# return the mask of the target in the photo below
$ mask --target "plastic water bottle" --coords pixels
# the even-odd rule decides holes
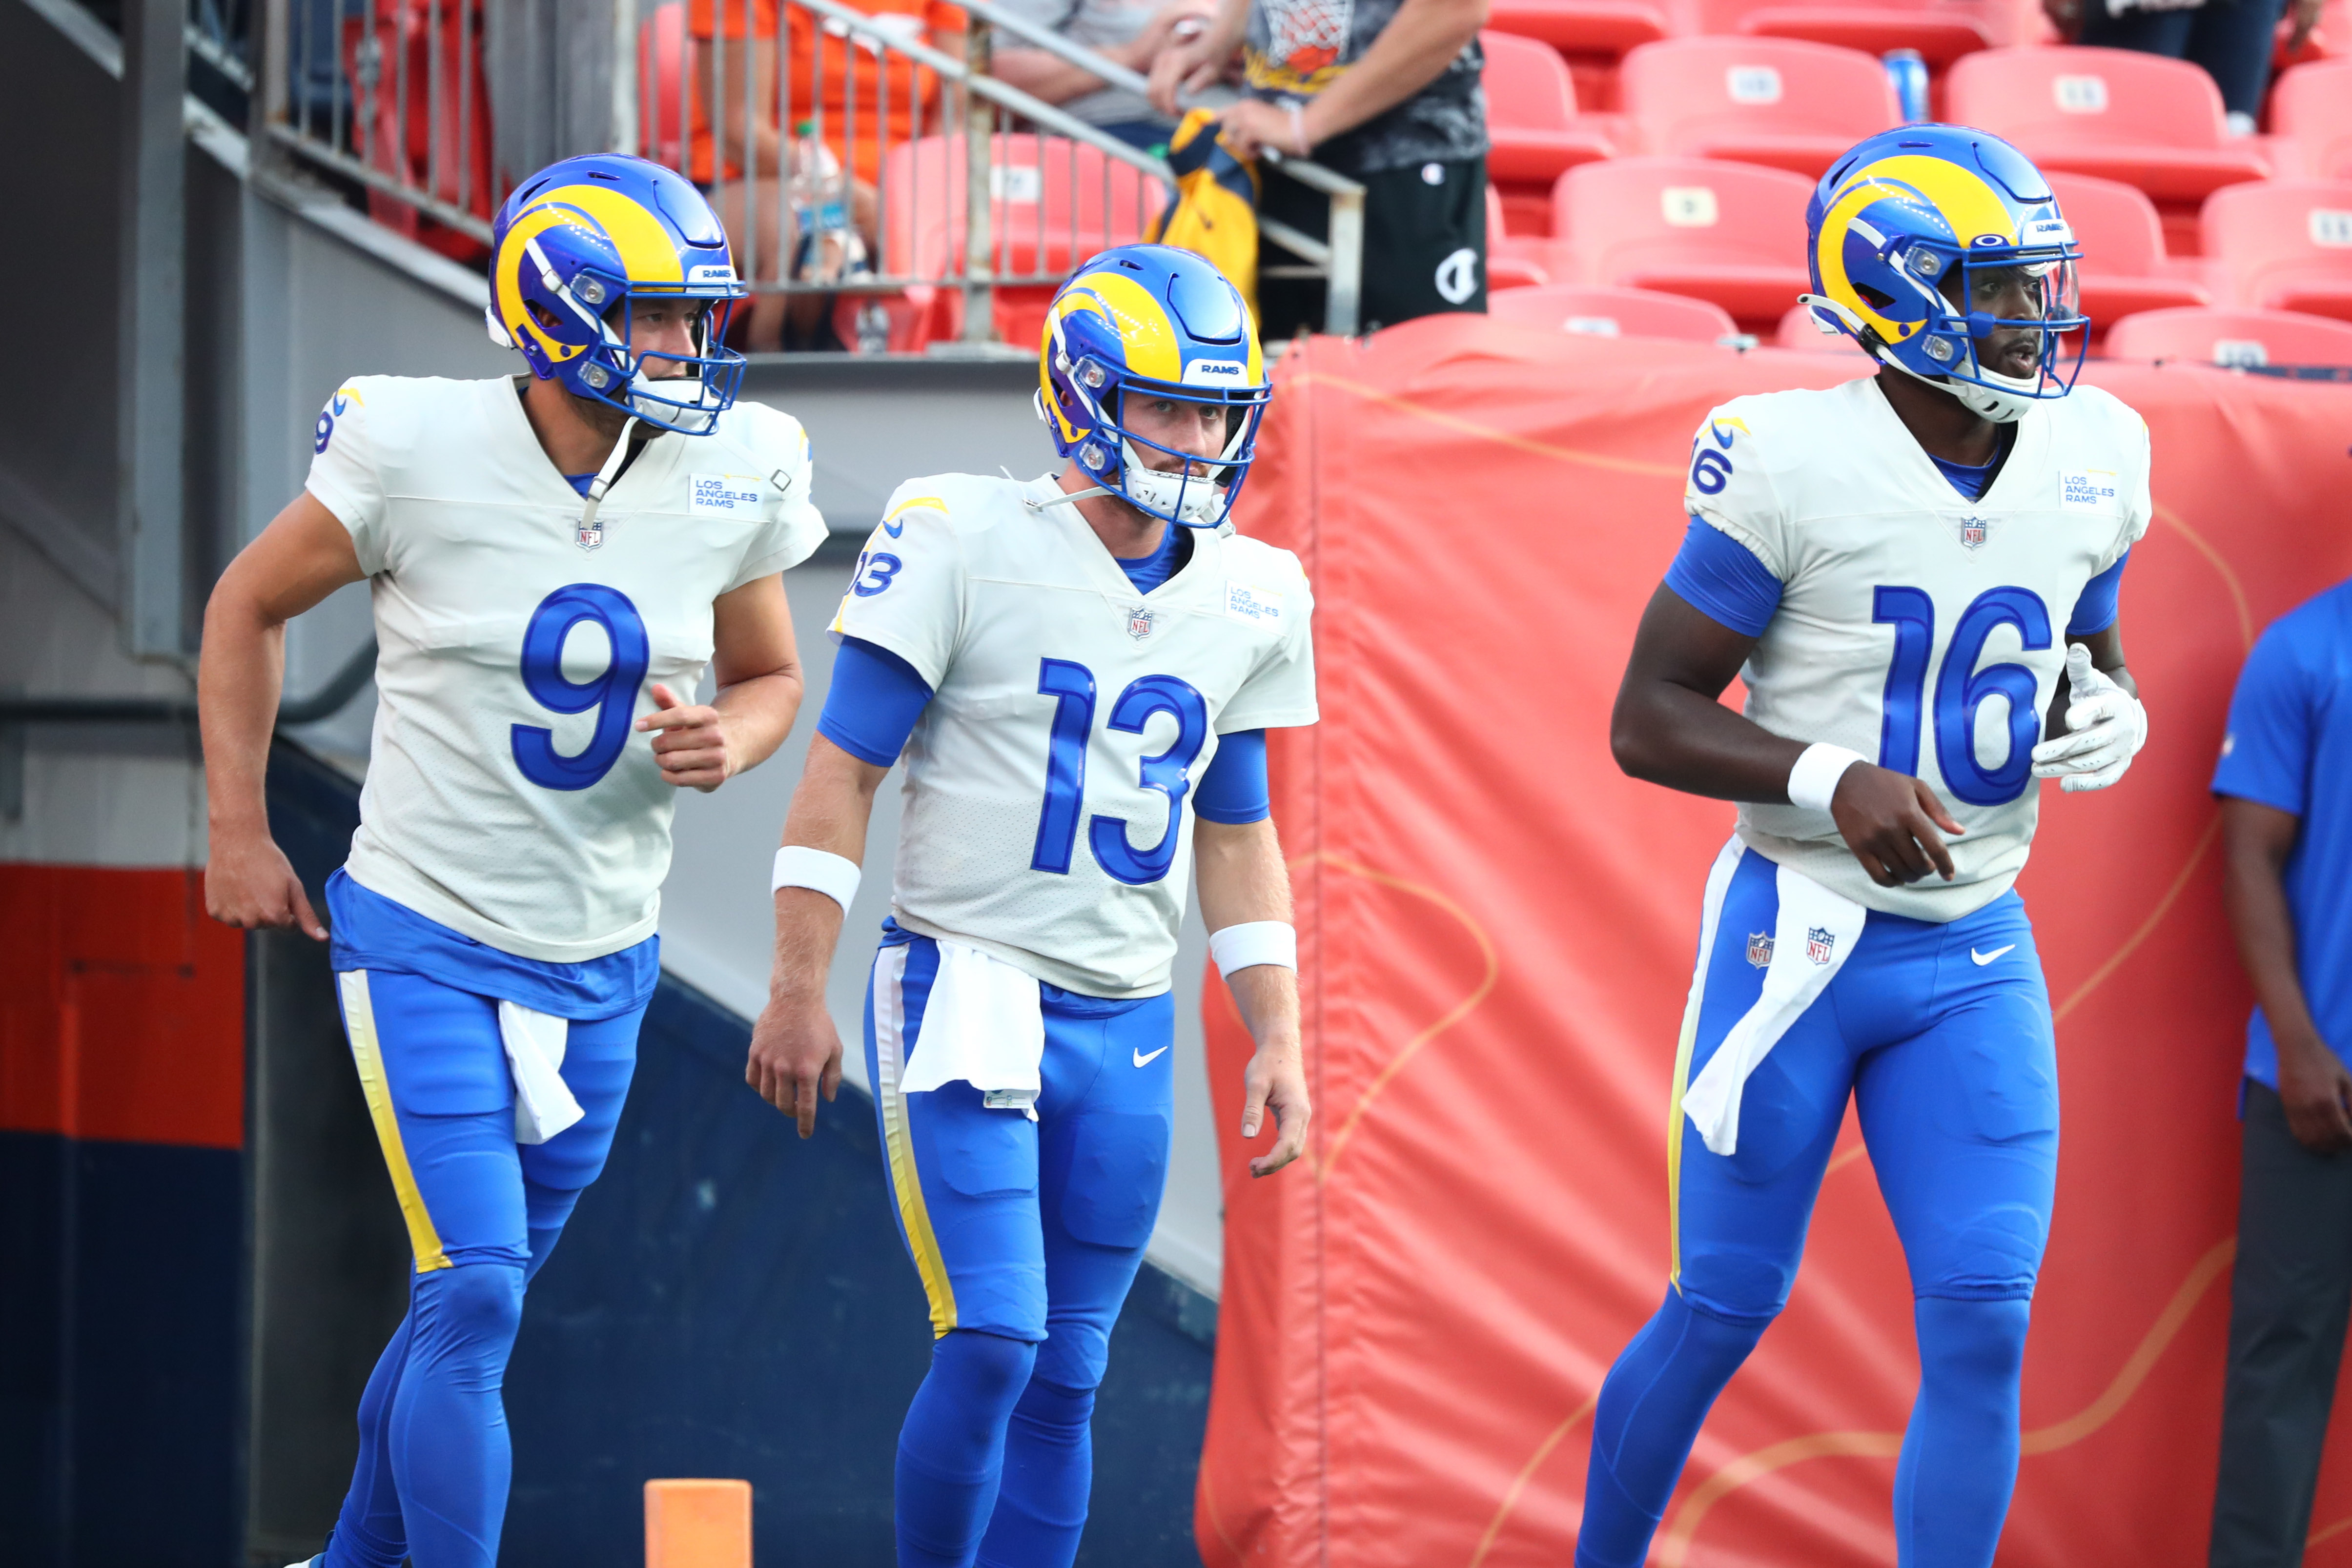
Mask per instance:
[[[1883,57],[1884,66],[1895,95],[1901,115],[1906,122],[1916,123],[1927,121],[1930,118],[1927,68],[1919,51],[1909,47],[1888,51]]]
[[[799,237],[793,275],[803,282],[831,284],[862,267],[866,260],[863,242],[848,217],[847,189],[839,160],[817,133],[816,121],[803,119],[796,127],[787,193]]]

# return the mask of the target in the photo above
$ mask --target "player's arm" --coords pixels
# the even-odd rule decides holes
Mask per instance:
[[[2284,885],[2284,871],[2296,842],[2301,821],[2295,814],[2251,800],[2223,794],[2220,802],[2225,863],[2224,899],[2241,959],[2269,1025],[2278,1057],[2278,1091],[2290,1129],[2298,1141],[2315,1152],[2327,1153],[2352,1146],[2352,1073],[2328,1047],[2312,1019],[2296,966],[2296,932]]]
[[[639,717],[635,727],[654,734],[653,748],[667,783],[708,791],[767,759],[789,733],[803,700],[803,680],[788,603],[780,574],[758,579],[719,596],[713,602],[713,673],[718,690],[710,705],[688,705],[664,684],[655,682],[649,689],[659,711]]]
[[[1717,700],[1748,659],[1758,637],[1721,624],[1662,583],[1644,611],[1612,716],[1611,749],[1621,768],[1632,777],[1706,797],[1765,803],[1788,803],[1790,775],[1807,744],[1773,734]],[[1925,782],[1863,760],[1847,767],[1836,782],[1830,811],[1846,843],[1874,882],[1885,887],[1916,882],[1933,872],[1949,881],[1955,871],[1941,832],[1964,831]]]
[[[316,939],[326,935],[288,860],[270,836],[265,801],[265,770],[284,679],[284,624],[339,588],[364,578],[351,535],[331,511],[307,490],[291,501],[228,566],[211,593],[206,609],[198,676],[200,722],[207,793],[209,844],[205,878],[207,911],[215,919],[241,928],[299,928]]]
[[[1253,1176],[1268,1176],[1302,1154],[1311,1113],[1303,1065],[1295,958],[1293,967],[1268,961],[1234,968],[1225,976],[1228,986],[1256,1048],[1244,1076],[1245,1097],[1241,1131],[1244,1139],[1258,1136],[1267,1110],[1275,1116],[1276,1137],[1272,1150],[1249,1161]],[[1292,923],[1292,890],[1271,816],[1246,823],[1225,823],[1197,817],[1194,829],[1196,878],[1202,914],[1212,935],[1268,922],[1287,928]]]

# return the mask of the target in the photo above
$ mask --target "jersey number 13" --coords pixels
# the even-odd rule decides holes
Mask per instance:
[[[1113,702],[1107,725],[1112,729],[1139,735],[1154,715],[1166,713],[1177,721],[1178,733],[1167,750],[1140,760],[1139,784],[1166,797],[1166,821],[1157,842],[1139,850],[1129,841],[1128,821],[1096,814],[1088,827],[1088,843],[1097,862],[1112,878],[1135,886],[1159,882],[1170,873],[1180,841],[1181,811],[1190,787],[1189,768],[1206,743],[1209,733],[1206,701],[1193,686],[1172,675],[1149,674],[1133,680]],[[1045,790],[1032,860],[1033,869],[1063,875],[1070,871],[1082,810],[1088,745],[1097,703],[1093,672],[1075,662],[1048,658],[1041,661],[1038,692],[1057,701],[1050,732]]]

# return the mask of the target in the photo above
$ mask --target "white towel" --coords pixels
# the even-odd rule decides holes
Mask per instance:
[[[499,1029],[515,1090],[515,1128],[518,1144],[541,1145],[582,1119],[584,1113],[559,1072],[568,1040],[568,1020],[503,1000],[499,1003]]]
[[[1867,915],[1864,908],[1784,865],[1776,865],[1779,908],[1772,949],[1759,1000],[1735,1023],[1704,1069],[1684,1092],[1683,1110],[1711,1152],[1727,1157],[1736,1153],[1741,1097],[1747,1079],[1794,1022],[1817,999],[1854,950]]]
[[[1025,1111],[1034,1121],[1045,1040],[1039,981],[1034,977],[977,947],[940,939],[940,961],[900,1089],[905,1092],[933,1090],[963,1080],[982,1091],[989,1106]]]

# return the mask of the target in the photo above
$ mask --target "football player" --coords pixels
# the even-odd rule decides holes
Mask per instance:
[[[906,801],[892,898],[868,991],[864,1043],[899,1228],[927,1294],[936,1345],[897,1448],[895,1519],[900,1564],[1045,1568],[1073,1563],[1088,1507],[1091,1414],[1113,1324],[1152,1231],[1168,1164],[1173,1068],[1171,967],[1193,851],[1211,950],[1255,1040],[1240,1131],[1255,1138],[1270,1111],[1277,1139],[1250,1167],[1263,1176],[1298,1155],[1307,1128],[1288,880],[1268,810],[1264,730],[1316,721],[1308,586],[1294,556],[1234,532],[1227,516],[1249,466],[1268,387],[1249,313],[1234,287],[1202,257],[1158,246],[1129,246],[1089,260],[1055,297],[1043,342],[1039,407],[1068,466],[1057,478],[940,476],[901,485],[861,559],[835,624],[841,653],[775,862],[777,946],[771,997],[752,1039],[746,1079],[810,1133],[818,1092],[835,1092],[842,1049],[824,1000],[826,970],[859,875],[874,790],[903,756]]]
[[[2013,888],[2036,825],[2038,778],[2071,791],[2105,789],[2121,778],[2147,733],[2118,633],[2117,580],[2150,515],[2147,431],[2134,411],[2061,368],[2061,342],[2087,327],[2074,300],[2077,247],[2042,175],[2008,143],[1962,126],[1910,125],[1866,140],[1832,164],[1809,204],[1812,311],[1858,340],[1882,368],[1836,388],[1741,397],[1713,411],[1693,441],[1685,542],[1642,619],[1612,722],[1614,755],[1630,775],[1739,804],[1738,830],[1710,873],[1676,1066],[1668,1156],[1673,1268],[1663,1306],[1616,1361],[1600,1392],[1577,1560],[1585,1568],[1640,1565],[1710,1405],[1787,1300],[1826,1162],[1851,1094],[1912,1279],[1922,1379],[1895,1476],[1895,1527],[1903,1568],[1986,1568],[2016,1479],[2021,1354],[2053,1202],[2058,1122],[2053,1019],[2030,923]],[[1744,716],[1717,701],[1735,674],[1748,685]]]
[[[656,916],[677,787],[709,790],[771,755],[794,720],[803,685],[781,573],[822,541],[805,436],[792,418],[736,400],[744,361],[719,342],[739,284],[718,221],[693,185],[636,158],[596,155],[554,163],[517,188],[495,218],[490,333],[525,356],[529,375],[477,382],[363,376],[340,388],[318,420],[308,486],[226,571],[208,609],[200,684],[211,818],[208,907],[224,922],[325,933],[265,820],[263,776],[282,673],[283,623],[346,582],[370,581],[380,653],[373,747],[350,859],[326,886],[341,1015],[415,1256],[409,1311],[366,1385],[355,1479],[322,1557],[331,1568],[488,1568],[496,1559],[510,1467],[500,1386],[527,1284],[604,1161],[633,1068],[639,1021],[658,977]],[[718,686],[710,704],[691,700],[706,666]]]

